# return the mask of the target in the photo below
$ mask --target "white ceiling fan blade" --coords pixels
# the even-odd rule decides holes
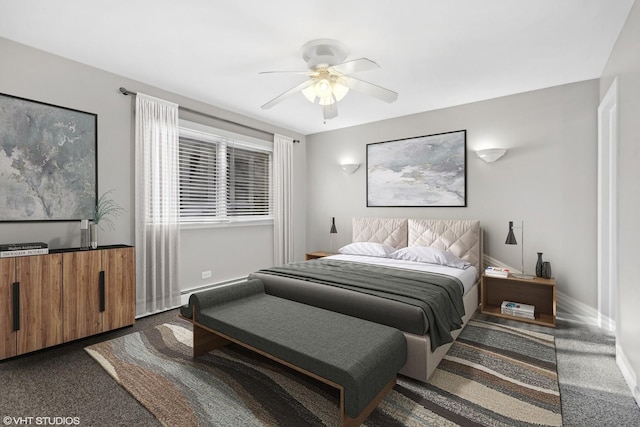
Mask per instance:
[[[329,68],[342,74],[350,74],[356,72],[365,71],[380,68],[378,64],[366,58],[360,58],[353,60],[349,61],[329,67]]]
[[[330,104],[327,104],[323,106],[323,116],[325,121],[333,118],[337,117],[338,113],[337,108],[337,103],[334,97],[334,102]]]
[[[349,88],[368,95],[373,96],[379,99],[389,103],[396,101],[398,97],[398,93],[390,90],[362,80],[357,79],[353,77],[347,76],[345,80],[345,84]]]
[[[312,70],[307,70],[305,71],[264,71],[257,73],[260,74],[285,74],[304,75],[311,75],[315,72]]]
[[[310,79],[292,88],[278,96],[269,101],[260,107],[263,109],[268,109],[272,107],[288,97],[300,91],[313,84],[315,82]]]

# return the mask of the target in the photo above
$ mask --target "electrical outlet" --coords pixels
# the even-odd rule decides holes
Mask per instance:
[[[203,271],[201,274],[202,279],[212,278],[212,274],[211,270],[206,270],[208,271]]]

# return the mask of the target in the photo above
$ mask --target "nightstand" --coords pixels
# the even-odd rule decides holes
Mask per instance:
[[[531,279],[522,279],[511,276],[507,278],[500,278],[483,275],[481,285],[481,313],[549,327],[556,327],[556,283],[554,279],[546,279],[538,277]],[[504,300],[535,306],[535,319],[529,319],[501,313],[501,304]]]
[[[306,253],[306,255],[305,260],[309,260],[321,258],[332,255],[332,253],[324,251],[313,251],[315,252],[310,252]]]

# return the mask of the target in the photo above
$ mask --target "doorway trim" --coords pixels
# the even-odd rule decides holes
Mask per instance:
[[[598,220],[597,253],[598,271],[598,322],[601,327],[611,331],[615,331],[618,317],[618,208],[617,185],[618,167],[618,80],[616,76],[602,100],[598,108]]]

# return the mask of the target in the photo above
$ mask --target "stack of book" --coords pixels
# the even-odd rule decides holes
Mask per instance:
[[[503,301],[501,305],[501,313],[503,314],[530,319],[535,319],[535,307],[532,305],[523,304],[514,302],[507,301]]]
[[[48,244],[43,242],[35,242],[31,243],[24,243],[4,244],[0,244],[0,258],[37,255],[47,254],[49,253]]]
[[[509,270],[505,268],[493,267],[490,266],[485,269],[485,273],[484,273],[486,276],[503,278],[507,278],[509,275]]]

